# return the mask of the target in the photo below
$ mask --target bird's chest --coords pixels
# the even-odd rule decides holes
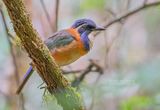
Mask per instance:
[[[79,41],[74,41],[68,45],[64,46],[65,47],[55,48],[55,49],[51,51],[52,55],[55,59],[58,65],[63,66],[69,64],[73,62],[79,58],[87,53],[89,51],[85,51],[87,50],[85,49],[83,43]]]

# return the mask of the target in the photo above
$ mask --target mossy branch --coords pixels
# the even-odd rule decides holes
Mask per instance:
[[[82,100],[79,94],[71,87],[69,83],[62,74],[59,67],[57,65],[51,55],[49,51],[40,38],[39,35],[35,29],[33,29],[33,27],[29,18],[25,10],[26,10],[22,1],[23,0],[3,0],[7,8],[8,12],[13,24],[14,29],[16,33],[19,37],[22,43],[22,44],[28,53],[30,57],[33,61],[40,76],[44,81],[46,83],[48,91],[53,95],[56,97],[58,103],[62,106],[64,110],[84,110],[84,106],[83,105]]]

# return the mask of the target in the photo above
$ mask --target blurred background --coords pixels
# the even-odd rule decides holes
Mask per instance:
[[[158,0],[24,0],[26,8],[34,26],[44,40],[53,35],[54,31],[68,28],[76,20],[82,18],[88,18],[94,20],[97,24],[107,27],[106,31],[102,32],[95,36],[94,32],[90,37],[90,39],[94,40],[94,45],[90,52],[85,56],[70,65],[61,68],[68,73],[66,76],[71,82],[75,82],[83,74],[85,74],[83,80],[75,84],[79,87],[79,90],[83,97],[87,110],[160,110],[160,42],[160,5],[147,8],[148,5],[137,12],[128,16],[128,17],[121,19],[111,25],[105,26],[112,21],[140,7],[156,2]],[[35,72],[23,90],[22,95],[18,96],[14,93],[22,80],[24,74],[28,68],[31,61],[23,48],[16,41],[15,34],[5,6],[1,0],[0,1],[0,6],[1,10],[0,19],[0,83],[0,110],[63,110],[56,102],[54,98],[50,99],[50,95],[44,95],[44,89],[40,89],[39,85],[43,82]],[[93,65],[89,72],[84,72],[90,67],[88,66]]]

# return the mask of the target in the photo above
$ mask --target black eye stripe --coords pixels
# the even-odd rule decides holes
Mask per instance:
[[[92,29],[96,27],[89,25],[88,28]]]
[[[95,27],[96,26],[89,25],[83,24],[85,25],[82,25],[78,28],[85,29],[94,29]]]

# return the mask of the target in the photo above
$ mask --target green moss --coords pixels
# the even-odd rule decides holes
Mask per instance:
[[[24,5],[22,1],[23,0],[3,0],[6,6],[13,24],[14,29],[16,33],[19,37],[21,41],[21,42],[28,53],[30,57],[34,62],[34,64],[36,67],[41,77],[46,83],[48,90],[49,91],[51,95],[51,99],[53,98],[53,94],[56,97],[57,101],[57,103],[63,107],[63,110],[84,110],[82,101],[79,95],[77,95],[77,91],[76,91],[69,85],[67,80],[66,79],[62,74],[59,67],[57,65],[52,58],[48,49],[43,43],[39,36],[38,38],[38,33],[34,30],[30,20],[26,13]],[[50,97],[46,97],[46,100],[50,100]]]

